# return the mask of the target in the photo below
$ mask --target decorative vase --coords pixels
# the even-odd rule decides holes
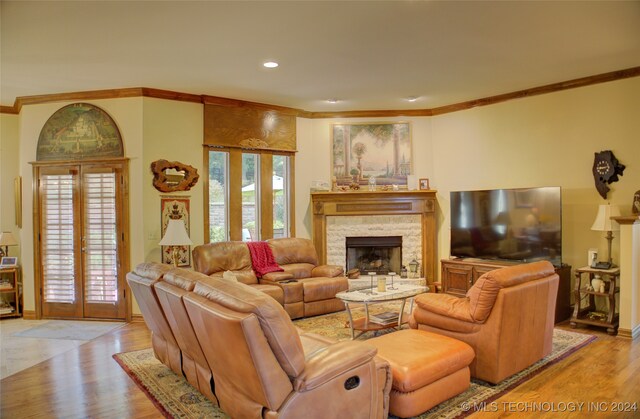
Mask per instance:
[[[595,292],[603,292],[604,290],[604,282],[599,275],[595,275],[593,279],[591,280],[591,284]]]
[[[371,191],[375,191],[376,189],[376,184],[377,182],[375,177],[374,176],[370,176],[368,180],[368,190]]]

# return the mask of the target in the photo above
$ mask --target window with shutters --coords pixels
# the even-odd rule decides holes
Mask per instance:
[[[73,204],[74,180],[72,174],[46,175],[41,178],[41,187],[43,192],[42,237],[42,248],[44,295],[45,302],[68,303],[75,303],[75,272],[74,249],[74,211]]]
[[[112,303],[117,302],[117,245],[116,204],[116,181],[114,173],[86,173],[83,180],[84,204],[84,230],[83,243],[85,263],[85,297],[87,302]]]

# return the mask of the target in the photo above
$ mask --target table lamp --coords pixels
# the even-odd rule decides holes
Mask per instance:
[[[193,244],[186,231],[184,220],[172,218],[169,220],[165,234],[159,244],[163,246],[172,246],[172,257],[174,266],[178,268],[179,251],[179,247]]]
[[[612,231],[619,231],[619,224],[610,219],[613,217],[620,216],[620,212],[618,206],[607,204],[603,204],[599,206],[596,218],[590,230],[599,231],[603,231],[607,232],[606,238],[608,242],[608,258],[607,262],[598,262],[595,267],[599,269],[609,269],[615,266],[612,262],[611,249],[613,235]]]
[[[8,256],[8,246],[13,246],[18,244],[13,235],[11,232],[1,232],[0,235],[0,257],[7,256]],[[4,246],[4,250],[3,251],[2,246]]]

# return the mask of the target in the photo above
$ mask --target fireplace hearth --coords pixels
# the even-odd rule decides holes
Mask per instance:
[[[364,274],[371,272],[382,275],[392,272],[400,273],[402,265],[402,236],[370,236],[366,237],[346,237],[346,264],[347,270],[357,268]]]

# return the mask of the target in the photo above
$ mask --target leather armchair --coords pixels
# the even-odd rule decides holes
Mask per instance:
[[[183,298],[189,317],[214,377],[216,394],[222,409],[232,417],[277,418],[314,418],[337,417],[364,418],[386,418],[388,413],[388,400],[391,383],[389,364],[376,356],[376,349],[363,342],[352,341],[335,343],[308,333],[299,334],[284,309],[271,298],[255,289],[236,282],[225,281],[215,277],[204,278],[195,284],[194,292],[186,294]]]
[[[545,261],[508,267],[489,272],[480,277],[467,293],[465,298],[459,298],[451,295],[428,293],[416,297],[414,310],[409,321],[410,327],[445,335],[466,342],[474,349],[476,357],[470,366],[471,376],[492,383],[497,383],[505,378],[526,368],[547,355],[551,352],[556,301],[559,278],[551,264]]]

